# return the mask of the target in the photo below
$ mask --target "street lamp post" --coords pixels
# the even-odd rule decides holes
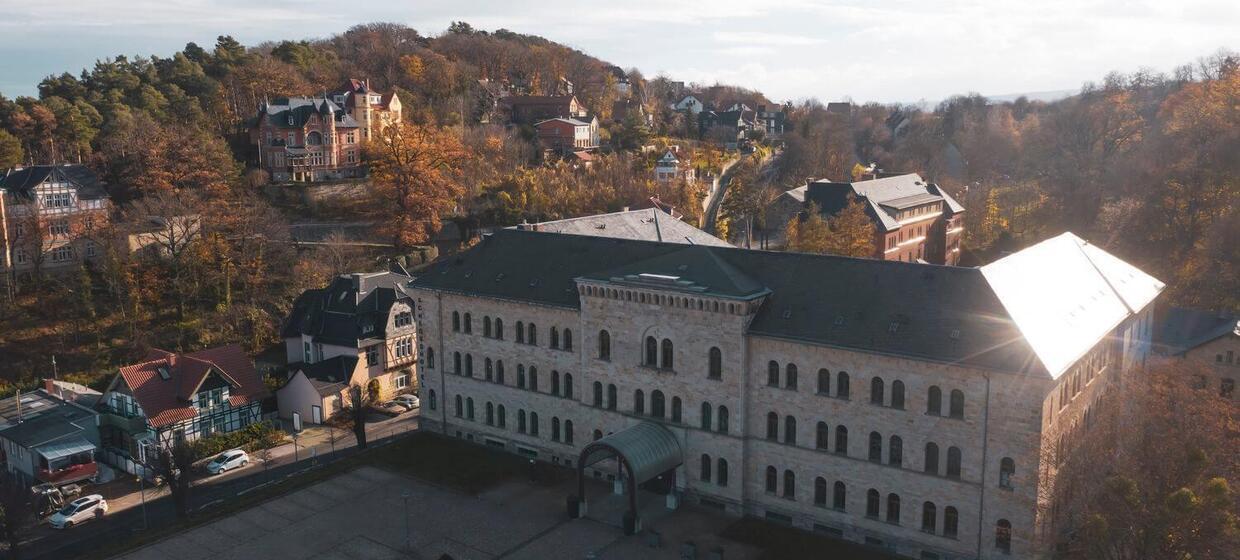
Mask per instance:
[[[405,528],[405,549],[411,553],[412,551],[410,527],[408,503],[413,494],[408,490],[403,490],[402,495],[404,506]]]

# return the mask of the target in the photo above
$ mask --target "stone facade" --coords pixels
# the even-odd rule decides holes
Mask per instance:
[[[1035,370],[1021,373],[830,345],[752,332],[751,325],[766,302],[760,298],[746,301],[655,286],[577,276],[575,306],[547,304],[411,284],[423,357],[420,368],[423,427],[555,463],[574,465],[583,448],[593,440],[645,421],[659,422],[677,437],[684,463],[672,471],[673,495],[740,515],[750,515],[877,546],[914,558],[1030,558],[1037,549],[1036,534],[1047,504],[1039,504],[1039,488],[1052,483],[1053,471],[1042,466],[1047,448],[1082,426],[1082,418],[1110,384],[1119,365],[1139,363],[1148,347],[1148,306],[1099,336],[1095,346],[1057,378]],[[843,507],[836,507],[836,483],[843,483]],[[879,495],[876,511],[868,504],[871,491]],[[553,328],[558,336],[558,348],[550,344]],[[571,330],[571,350],[563,343]]]

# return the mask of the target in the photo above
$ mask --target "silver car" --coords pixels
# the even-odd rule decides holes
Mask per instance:
[[[248,454],[244,451],[240,449],[233,449],[223,452],[209,463],[206,468],[210,474],[220,474],[232,469],[242,467],[248,464]]]
[[[99,494],[93,494],[72,501],[50,517],[49,522],[52,527],[58,529],[67,529],[82,522],[100,517],[108,511],[108,505],[105,499]]]

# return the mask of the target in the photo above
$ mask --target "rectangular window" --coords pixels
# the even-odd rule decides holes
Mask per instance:
[[[378,345],[366,347],[365,351],[367,366],[370,367],[379,365],[379,358]]]
[[[403,374],[398,376],[394,377],[394,386],[398,389],[406,388],[409,384],[409,374]]]
[[[70,234],[70,228],[68,220],[57,220],[49,224],[49,234],[52,236],[62,236]]]
[[[52,262],[65,262],[73,259],[72,246],[65,246],[57,247],[51,251],[51,258]]]
[[[307,341],[303,342],[304,362],[309,363],[313,363],[312,359],[311,348],[311,343]]]
[[[87,240],[85,244],[85,257],[92,258],[97,256],[97,249],[94,241]]]

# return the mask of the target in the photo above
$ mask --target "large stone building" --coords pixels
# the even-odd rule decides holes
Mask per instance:
[[[782,246],[785,225],[813,204],[825,218],[838,213],[854,198],[862,203],[876,230],[874,258],[910,262],[923,261],[933,264],[956,265],[959,261],[961,240],[963,236],[963,207],[943,189],[936,184],[925,181],[917,174],[898,174],[849,183],[817,180],[784,193],[769,205],[765,212],[767,236],[773,246]]]
[[[1192,382],[1196,387],[1217,391],[1222,397],[1233,398],[1237,380],[1240,376],[1240,316],[1226,312],[1212,312],[1183,308],[1172,307],[1159,314],[1154,335],[1154,352],[1169,359],[1183,359],[1201,366],[1202,370]]]
[[[333,102],[344,109],[358,125],[362,141],[367,141],[377,137],[388,126],[401,121],[403,108],[399,98],[392,92],[384,94],[370,89],[369,81],[350,79],[329,94]]]
[[[97,176],[83,165],[46,165],[10,169],[0,179],[0,267],[7,277],[39,271],[71,270],[102,254],[100,233],[105,227],[109,216],[110,198]]]
[[[669,507],[684,499],[739,515],[751,515],[924,559],[1030,557],[1043,516],[1038,491],[1054,480],[1044,452],[1071,435],[1102,395],[1117,384],[1116,370],[1142,361],[1148,348],[1150,309],[1163,284],[1068,233],[978,269],[501,229],[462,253],[435,263],[410,283],[422,353],[420,364],[423,427],[534,458],[577,467],[581,475],[615,479],[616,490],[634,500],[638,483],[666,494]],[[579,514],[600,496],[575,495],[569,502],[569,514]],[[640,530],[632,504],[625,530]]]

